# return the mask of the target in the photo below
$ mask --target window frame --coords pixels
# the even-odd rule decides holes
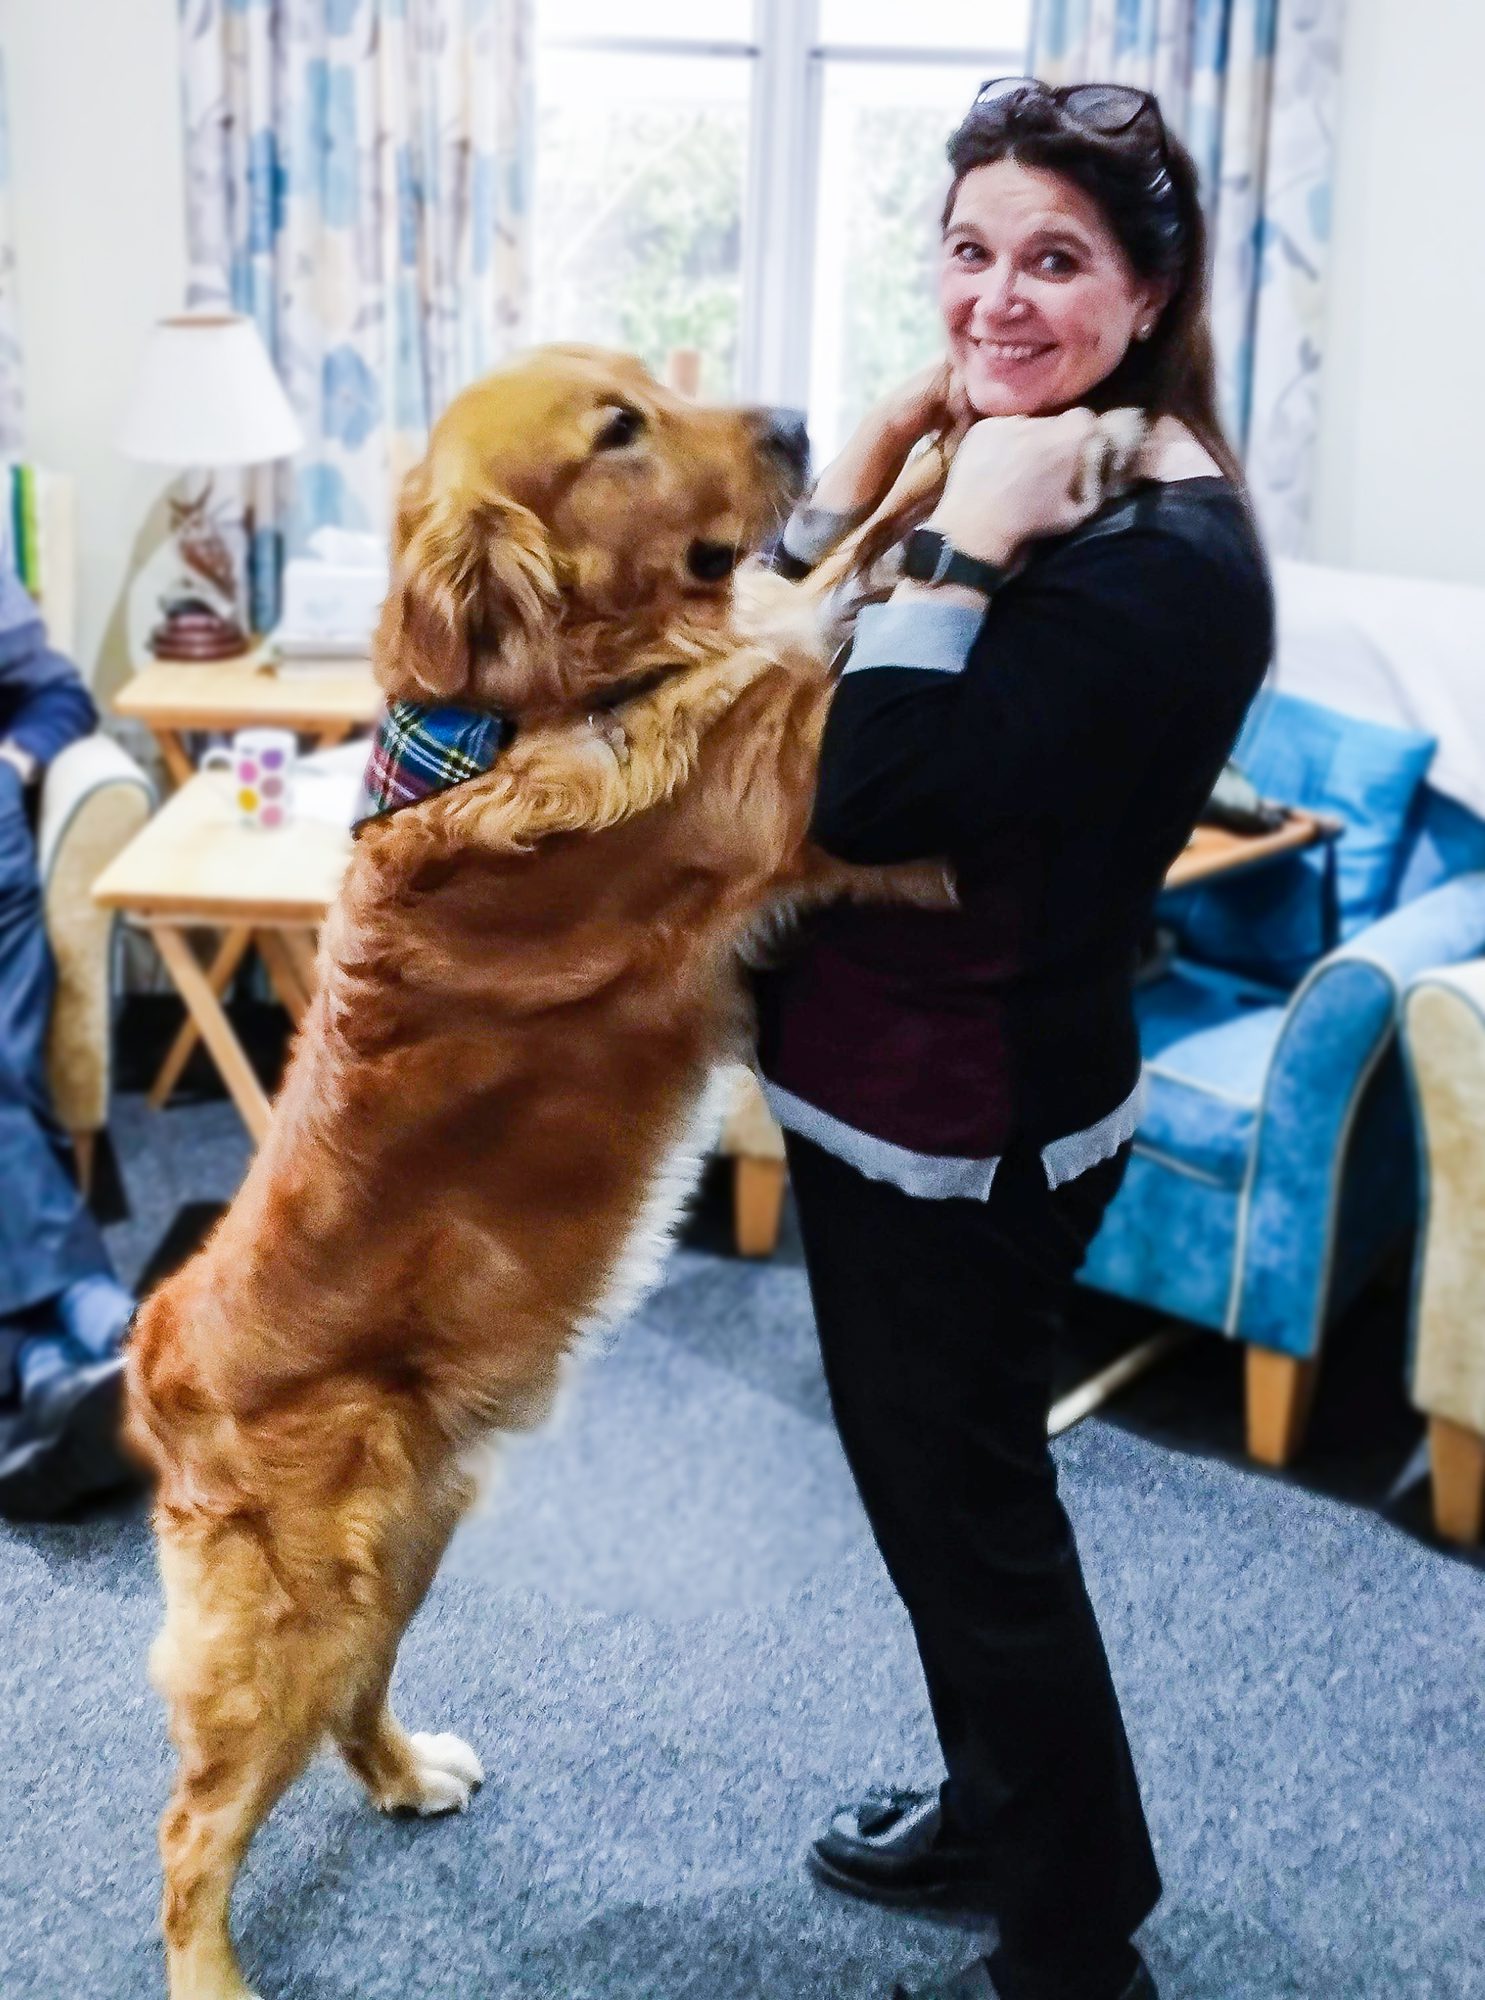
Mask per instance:
[[[807,412],[810,406],[814,305],[814,257],[825,80],[829,62],[965,66],[1006,64],[1011,74],[1027,52],[949,45],[925,47],[823,42],[819,34],[820,0],[753,0],[751,39],[629,35],[541,35],[540,46],[583,53],[745,59],[751,62],[748,146],[743,201],[738,342],[738,390],[742,400]]]

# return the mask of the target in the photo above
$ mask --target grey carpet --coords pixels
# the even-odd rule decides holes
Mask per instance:
[[[245,1962],[266,2000],[795,2000],[871,2000],[970,1956],[974,1933],[834,1899],[800,1873],[800,1849],[833,1804],[871,1782],[935,1780],[935,1751],[906,1626],[871,1548],[828,1422],[796,1244],[764,1268],[689,1249],[609,1357],[589,1367],[555,1426],[512,1451],[493,1507],[466,1527],[404,1650],[397,1700],[413,1727],[458,1729],[478,1746],[490,1778],[467,1816],[423,1825],[382,1821],[327,1759],[281,1805],[254,1848],[236,1904]],[[1450,1558],[1377,1513],[1095,1420],[1059,1446],[1064,1485],[1122,1691],[1168,1889],[1144,1943],[1167,2000],[1463,2000],[1485,1994],[1485,1599],[1479,1567]],[[169,1774],[160,1711],[143,1678],[158,1602],[147,1531],[134,1508],[44,1530],[1,1527],[0,1994],[4,2000],[131,2000],[160,1993],[153,1827]],[[182,1202],[228,1196],[242,1164],[241,1133],[224,1105],[172,1112],[159,1122],[126,1099],[116,1127],[134,1214],[111,1238],[131,1278]],[[1192,1395],[1228,1394],[1197,1367]]]

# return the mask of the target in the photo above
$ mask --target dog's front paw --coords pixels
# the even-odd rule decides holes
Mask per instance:
[[[429,1816],[467,1809],[472,1794],[484,1781],[483,1765],[472,1747],[452,1733],[417,1733],[410,1738],[416,1762],[421,1794],[415,1808],[420,1815]]]
[[[1103,413],[1083,452],[1076,489],[1090,508],[1125,490],[1142,471],[1141,460],[1152,431],[1144,411],[1125,407]]]

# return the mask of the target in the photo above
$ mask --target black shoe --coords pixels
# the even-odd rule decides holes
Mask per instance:
[[[959,1973],[925,1987],[911,1990],[899,1984],[894,1987],[892,2000],[999,2000],[999,1990],[994,1982],[986,1960],[981,1958]],[[1159,2000],[1158,1991],[1147,1968],[1141,1960],[1137,1971],[1118,1996],[1090,1995],[1087,2000]]]
[[[812,1845],[807,1862],[816,1877],[837,1890],[886,1904],[922,1906],[984,1914],[991,1908],[985,1849],[944,1837],[937,1794],[895,1791],[870,1795],[858,1805],[841,1808],[832,1818],[828,1831]]]
[[[119,1438],[124,1368],[123,1357],[116,1356],[68,1372],[25,1401],[0,1455],[0,1514],[15,1520],[47,1520],[59,1517],[82,1500],[138,1481],[139,1474],[122,1449]]]

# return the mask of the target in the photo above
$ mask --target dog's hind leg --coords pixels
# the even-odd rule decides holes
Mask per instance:
[[[229,1906],[235,1876],[256,1829],[311,1757],[324,1733],[350,1647],[302,1612],[269,1563],[263,1537],[238,1523],[175,1531],[163,1519],[158,1526],[168,1605],[166,1624],[151,1660],[154,1675],[168,1706],[171,1734],[181,1758],[175,1788],[159,1827],[164,1882],[162,1916],[170,2000],[252,2000],[230,1943]]]
[[[453,1734],[409,1734],[394,1716],[387,1698],[397,1651],[407,1625],[427,1592],[453,1531],[472,1496],[472,1484],[456,1476],[440,1502],[432,1505],[396,1548],[384,1623],[332,1731],[347,1763],[380,1811],[433,1815],[464,1809],[484,1775],[478,1756],[470,1746]]]
[[[228,1927],[232,1884],[251,1839],[273,1805],[301,1771],[315,1747],[315,1739],[293,1741],[275,1730],[272,1742],[244,1740],[242,1731],[204,1732],[202,1744],[183,1755],[175,1789],[160,1826],[160,1848],[164,1872],[162,1916],[170,2000],[254,2000],[238,1966]],[[214,1749],[205,1748],[206,1736],[215,1737]]]

